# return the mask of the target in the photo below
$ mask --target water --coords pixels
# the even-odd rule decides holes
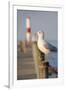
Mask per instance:
[[[49,41],[48,39],[48,42],[57,48],[58,47],[58,43],[57,40],[53,40]]]
[[[58,52],[50,52],[48,55],[48,60],[50,65],[52,65],[52,66],[57,68],[58,66]],[[56,47],[57,47],[57,41],[53,40],[55,41],[47,41],[51,43],[49,44],[51,44]]]
[[[56,52],[50,52],[48,55],[48,60],[50,65],[52,65],[52,66],[57,68],[58,61],[58,57]]]

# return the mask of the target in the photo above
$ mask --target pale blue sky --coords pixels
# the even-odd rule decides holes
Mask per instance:
[[[26,27],[26,18],[28,15],[31,19],[30,20],[31,26],[32,34],[38,31],[44,31],[45,33],[45,39],[48,40],[57,40],[58,36],[57,37],[58,31],[58,24],[57,26],[58,22],[58,13],[57,12],[47,11],[36,11],[22,10],[17,10],[17,39],[20,40],[24,39],[26,36],[25,37]]]

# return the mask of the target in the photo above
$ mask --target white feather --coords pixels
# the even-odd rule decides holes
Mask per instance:
[[[42,33],[44,32],[38,33],[40,32],[37,33],[38,35],[37,45],[39,50],[44,53],[47,54],[49,53],[49,49],[45,47],[46,44],[44,40],[43,39],[43,34]]]

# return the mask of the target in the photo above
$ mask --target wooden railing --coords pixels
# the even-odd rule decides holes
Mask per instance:
[[[45,54],[40,51],[39,50],[37,46],[37,42],[36,41],[32,43],[33,55],[35,66],[35,68],[37,76],[38,79],[43,78],[48,78],[48,67],[49,63],[46,61],[45,60]]]

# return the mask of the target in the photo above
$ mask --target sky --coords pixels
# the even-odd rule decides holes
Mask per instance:
[[[34,11],[26,10],[17,10],[17,40],[21,40],[25,39],[26,35],[25,36],[26,28],[26,17],[29,16],[30,18],[30,22],[31,26],[32,36],[35,32],[40,31],[44,31],[45,35],[45,40],[49,41],[50,40],[56,40],[57,42],[58,35],[57,37],[58,33],[58,13],[55,11],[36,11],[32,10]]]

